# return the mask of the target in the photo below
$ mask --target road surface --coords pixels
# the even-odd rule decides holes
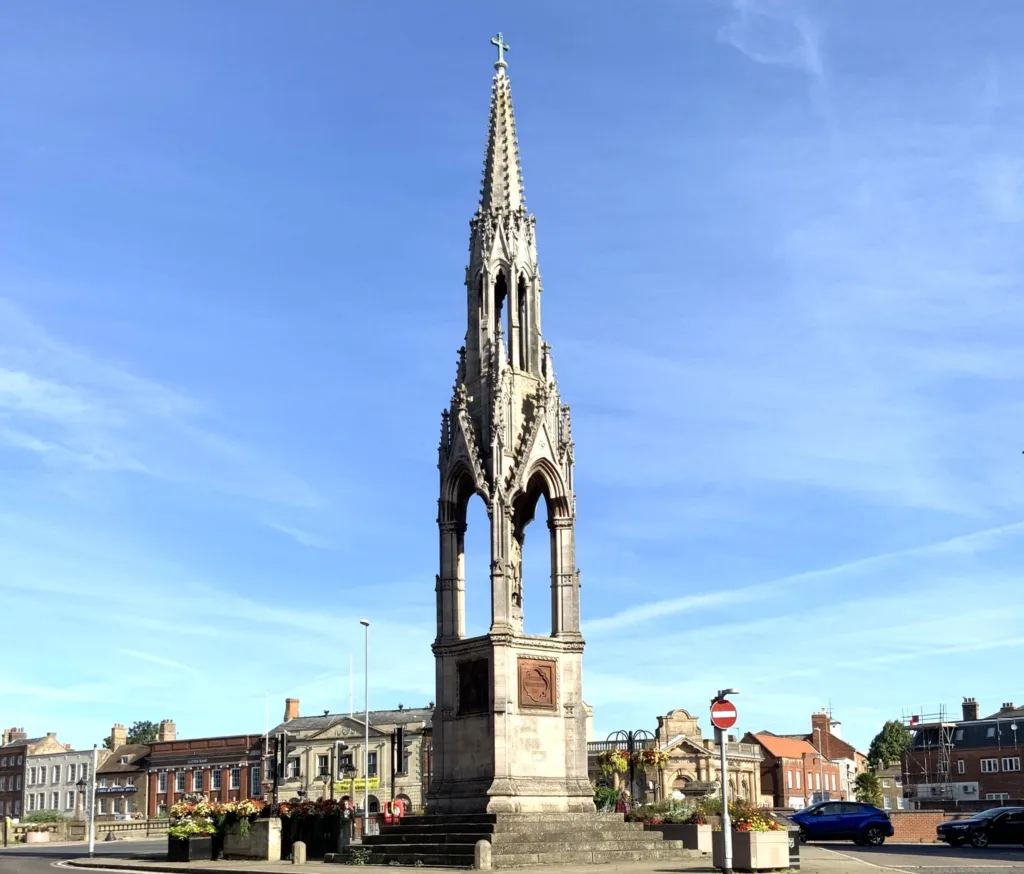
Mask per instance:
[[[0,874],[61,874],[61,869],[52,867],[58,861],[88,855],[86,844],[65,844],[52,846],[42,845],[25,846],[4,850],[0,848]],[[100,842],[95,845],[96,857],[109,856],[125,857],[143,854],[166,853],[167,840],[164,838],[159,840],[143,841]],[[67,869],[63,874],[75,874],[74,869]]]

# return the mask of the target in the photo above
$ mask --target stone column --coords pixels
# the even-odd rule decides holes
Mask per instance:
[[[491,610],[492,614],[491,633],[512,633],[511,610],[511,587],[507,567],[509,552],[508,544],[512,536],[511,525],[512,507],[495,500],[490,514],[491,532]]]
[[[555,517],[548,522],[551,535],[551,583],[552,635],[556,637],[579,637],[580,632],[579,589],[577,576],[575,570],[574,520],[564,517]]]
[[[439,640],[449,640],[464,637],[464,565],[462,548],[465,526],[455,521],[444,520],[439,522],[440,552],[440,574],[436,577],[437,599],[437,635]]]

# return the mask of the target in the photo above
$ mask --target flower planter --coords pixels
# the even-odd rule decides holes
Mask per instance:
[[[209,861],[213,860],[213,838],[209,836],[197,836],[186,838],[177,838],[168,836],[168,847],[167,862],[174,862]]]
[[[277,862],[282,859],[282,824],[279,818],[257,819],[249,825],[248,834],[243,836],[241,823],[236,822],[227,827],[223,835],[222,857],[226,860],[238,859]]]
[[[30,831],[25,833],[25,843],[29,844],[40,843],[45,843],[50,841],[50,831]]]
[[[785,869],[789,867],[789,837],[786,830],[764,832],[732,832],[732,868],[741,871],[757,871],[777,869]],[[712,834],[713,862],[714,867],[723,867],[723,844],[721,831],[717,831]]]
[[[694,849],[704,853],[712,853],[712,838],[713,830],[710,825],[666,823],[662,824],[653,824],[644,826],[646,830],[661,832],[665,840],[679,840],[683,842],[683,847],[687,849]]]

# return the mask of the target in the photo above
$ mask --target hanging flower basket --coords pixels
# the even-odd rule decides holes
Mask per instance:
[[[633,761],[635,766],[642,769],[651,768],[661,768],[667,763],[668,757],[666,753],[658,749],[642,749],[635,752],[633,756]]]
[[[602,772],[609,775],[615,772],[621,773],[627,771],[629,764],[629,758],[627,752],[621,749],[602,751],[598,756],[597,760]]]

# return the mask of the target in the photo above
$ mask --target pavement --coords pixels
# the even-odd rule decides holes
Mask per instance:
[[[1017,847],[997,847],[984,850],[954,849],[943,845],[887,844],[879,848],[865,848],[843,843],[826,845],[804,845],[801,849],[801,874],[870,874],[874,871],[926,874],[1024,874],[1024,849]],[[180,874],[298,874],[292,863],[218,862],[168,863],[162,858],[166,848],[166,841],[131,841],[96,845],[96,858],[87,859],[83,844],[76,844],[23,847],[0,852],[0,874],[58,874],[53,867],[64,868],[66,874],[86,874],[83,868],[98,872],[176,872]],[[596,869],[602,874],[682,874],[716,871],[706,858],[673,862],[617,863],[605,865],[561,865],[554,868],[539,866],[523,870],[525,874],[594,874]],[[339,874],[339,868],[314,861],[306,866],[310,874]],[[430,870],[451,872],[452,868]]]

